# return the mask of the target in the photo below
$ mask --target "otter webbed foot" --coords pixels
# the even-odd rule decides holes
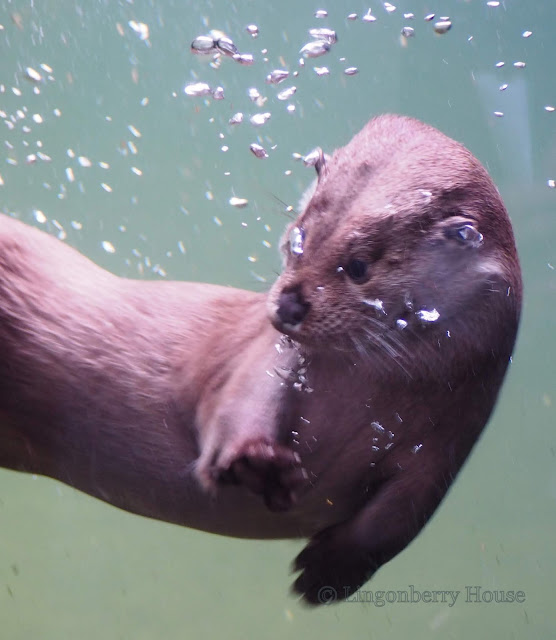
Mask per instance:
[[[330,604],[345,599],[358,590],[374,573],[382,563],[379,558],[374,557],[371,550],[360,544],[353,528],[353,522],[349,521],[325,530],[316,535],[294,560],[293,569],[301,572],[292,586],[293,591],[302,597],[304,602],[311,605]]]
[[[404,549],[422,529],[442,498],[449,484],[446,480],[447,474],[439,467],[428,469],[425,464],[412,470],[408,469],[397,477],[384,483],[373,497],[352,518],[323,530],[315,535],[294,561],[294,571],[301,571],[292,588],[310,605],[327,604],[348,598],[370,579],[377,570]]]

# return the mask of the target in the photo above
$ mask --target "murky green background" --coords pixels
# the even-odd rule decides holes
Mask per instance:
[[[347,604],[310,611],[288,596],[288,564],[302,545],[296,541],[260,542],[230,540],[132,516],[47,479],[0,471],[0,638],[5,639],[169,639],[202,637],[249,638],[431,638],[553,638],[556,629],[555,584],[556,475],[555,390],[556,192],[546,181],[556,178],[556,113],[544,108],[556,104],[556,2],[505,0],[492,7],[484,0],[397,0],[394,13],[371,0],[376,23],[360,21],[369,5],[360,1],[214,1],[0,0],[0,31],[0,209],[57,234],[115,273],[145,278],[193,279],[261,289],[278,271],[277,242],[286,220],[285,206],[294,203],[313,175],[291,156],[319,145],[328,150],[345,143],[373,115],[389,110],[419,117],[466,144],[485,163],[502,192],[513,220],[525,275],[526,295],[522,327],[512,369],[493,420],[451,493],[423,534],[369,583],[366,589],[464,589],[468,585],[526,592],[524,604],[465,604],[463,592],[454,608],[444,604]],[[188,52],[190,40],[212,28],[223,29],[243,51],[254,53],[257,64],[245,68],[226,58],[218,70]],[[298,51],[308,40],[307,29],[318,26],[335,27],[339,40],[330,54],[298,68]],[[183,86],[197,79],[225,87],[224,101],[185,97]],[[268,123],[258,130],[246,122],[232,129],[227,121],[235,111],[273,113]],[[422,17],[430,12],[450,16],[454,28],[440,37]],[[281,66],[300,73],[277,88],[264,84],[266,73]],[[268,100],[262,109],[250,102],[245,91],[254,85]],[[276,100],[276,91],[294,84],[298,91],[289,103]],[[250,142],[263,144],[271,157],[261,161],[248,152]],[[399,33],[404,23],[415,27],[416,37],[402,44]],[[148,24],[149,38],[143,41],[128,22]],[[233,195],[250,200],[246,209],[234,209],[227,201]],[[37,85],[24,78],[28,65],[43,75]],[[259,25],[260,37],[254,40],[244,30],[249,22]],[[316,8],[327,8],[330,17],[319,21],[313,15]],[[312,67],[328,65],[330,75],[318,78]],[[347,66],[358,66],[359,74],[349,77],[342,73]],[[345,19],[351,11],[360,14],[356,22]]]

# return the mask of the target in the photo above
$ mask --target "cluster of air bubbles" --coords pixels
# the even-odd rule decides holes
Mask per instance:
[[[222,86],[212,87],[207,83],[203,82],[196,82],[185,85],[184,89],[184,93],[189,96],[197,97],[202,96],[207,96],[211,95],[215,100],[220,100],[224,99],[224,90]]]
[[[393,440],[396,435],[391,431],[386,429],[382,424],[377,421],[372,421],[370,425],[372,430],[377,434],[371,438],[373,443],[371,449],[376,452],[380,450],[379,444],[384,441],[385,436],[389,439],[384,446],[384,449],[387,450],[391,448],[394,444]]]
[[[191,52],[197,55],[209,55],[213,56],[215,63],[218,63],[221,56],[229,57],[241,64],[249,66],[254,63],[254,55],[247,53],[241,53],[231,38],[222,32],[217,30],[211,30],[208,35],[201,35],[196,37],[191,44]],[[247,29],[250,30],[251,35],[258,35],[258,28],[254,25],[249,25]]]
[[[300,52],[304,58],[316,58],[329,53],[333,45],[337,43],[338,39],[335,31],[331,29],[322,27],[324,28],[313,28],[309,30],[309,34],[313,40],[305,44],[300,50]]]
[[[217,70],[224,58],[229,58],[241,64],[252,64],[255,60],[251,53],[241,53],[233,39],[221,30],[213,29],[207,33],[199,35],[191,42],[190,49],[193,54],[211,58],[210,66]],[[336,30],[325,25],[308,28],[309,41],[300,48],[299,68],[304,68],[308,60],[317,59],[330,53],[339,40]],[[239,111],[230,116],[228,122],[233,126],[241,124],[245,119],[254,127],[261,127],[267,123],[271,116],[271,111],[263,109],[268,98],[255,87],[248,88],[248,98],[258,106],[259,112],[248,114]],[[224,88],[205,81],[195,76],[195,79],[183,86],[185,95],[193,97],[208,97],[214,100],[223,100],[225,96]],[[282,57],[280,59],[281,65],[266,72],[264,79],[266,84],[277,87],[298,76],[301,70],[289,70]],[[291,102],[299,87],[292,83],[288,86],[278,89],[274,95],[275,99],[285,103],[286,112],[292,113],[296,112],[296,105]],[[435,18],[435,14],[425,15],[425,21],[434,21],[434,29],[439,33],[444,33],[452,26],[448,17]],[[269,153],[264,146],[265,142],[259,138],[249,146],[251,151],[257,158],[267,158]],[[364,22],[376,22],[377,16],[369,9],[361,14],[351,13],[346,17],[350,20],[360,19]],[[330,76],[330,68],[316,64],[311,68],[317,76]],[[255,24],[248,24],[244,29],[253,39],[259,37],[259,27]],[[383,1],[382,6],[386,14],[392,14],[398,10],[394,3]],[[402,36],[406,39],[415,35],[415,27],[406,25],[402,29]],[[343,71],[345,76],[354,76],[360,72],[357,66],[346,66]],[[318,159],[318,155],[309,154],[303,158],[305,165],[314,166]],[[320,20],[328,17],[328,12],[324,9],[316,9],[313,16]],[[415,13],[403,12],[404,20],[415,20]],[[262,48],[262,62],[268,62],[267,49]],[[230,148],[226,145],[222,145],[221,150],[226,151]]]

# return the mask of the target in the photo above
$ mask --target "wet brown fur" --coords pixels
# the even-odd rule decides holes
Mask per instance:
[[[320,167],[316,191],[294,224],[305,231],[303,255],[291,255],[286,231],[284,270],[268,295],[196,283],[132,281],[112,276],[61,242],[6,216],[0,217],[0,464],[8,468],[49,475],[122,508],[143,515],[227,535],[268,538],[312,536],[294,566],[301,572],[294,587],[309,602],[318,603],[322,586],[334,587],[340,599],[360,586],[415,537],[438,506],[492,412],[514,346],[521,304],[521,276],[511,228],[502,200],[484,169],[466,149],[425,124],[398,116],[383,116],[373,121]],[[476,247],[457,240],[452,231],[467,223],[484,239]],[[356,284],[345,271],[354,257],[368,265],[368,278]],[[299,321],[284,321],[291,299],[303,306]],[[419,322],[418,311],[438,311],[435,322]]]

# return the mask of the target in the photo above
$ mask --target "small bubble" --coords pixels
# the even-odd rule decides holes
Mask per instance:
[[[505,84],[500,85],[499,90],[501,91],[505,91],[508,87],[509,85],[507,83],[503,83]]]
[[[309,34],[316,40],[322,40],[331,44],[335,44],[337,41],[337,35],[335,31],[331,29],[327,28],[314,28],[309,30]]]
[[[350,76],[356,75],[358,72],[358,68],[356,67],[349,67],[344,70],[344,74]]]
[[[266,77],[266,83],[271,84],[278,84],[282,82],[289,77],[289,71],[282,69],[275,69],[269,73]]]
[[[258,113],[253,115],[250,119],[250,123],[254,126],[261,126],[265,124],[270,118],[272,113],[268,112],[264,112],[266,113]]]
[[[516,68],[524,68],[526,67],[526,63],[522,61],[517,61],[513,63],[513,66]]]
[[[452,27],[452,22],[449,20],[440,20],[434,24],[434,30],[436,33],[441,35],[447,33]]]
[[[263,158],[268,158],[268,154],[264,148],[260,145],[256,143],[251,143],[250,148],[251,152],[258,158],[265,159]]]
[[[523,32],[522,35],[523,38],[528,38],[534,33],[531,31],[527,30]]]
[[[415,29],[412,27],[408,26],[404,26],[401,31],[401,35],[407,38],[412,37],[415,35]]]
[[[374,309],[381,314],[386,315],[386,310],[385,312],[383,301],[377,298],[378,299],[367,299],[363,301],[365,305],[369,306]]]
[[[435,14],[433,13],[427,14],[424,18],[425,21],[431,21],[435,18]]]
[[[369,8],[367,12],[367,13],[362,16],[362,21],[367,22],[375,22],[377,18],[371,13],[371,8]]]
[[[53,219],[52,224],[58,231],[57,237],[61,240],[65,240],[67,237],[67,233],[63,227],[57,220]]]
[[[300,52],[305,58],[314,58],[319,57],[328,53],[331,47],[330,43],[324,40],[317,40],[313,42],[310,42],[303,46]]]
[[[229,199],[229,204],[234,207],[239,208],[245,208],[248,204],[248,200],[244,198],[240,198],[234,196]]]
[[[106,183],[101,183],[101,186],[106,192],[111,193],[113,190],[111,186]]]
[[[545,111],[549,112],[553,112],[555,111],[555,107],[551,105],[547,105],[544,107]]]
[[[294,256],[299,256],[303,254],[304,250],[304,243],[305,235],[304,230],[296,226],[291,230],[289,238],[290,246],[290,253]]]
[[[74,175],[73,170],[71,167],[67,167],[65,171],[67,180],[71,183],[74,182],[75,178]]]
[[[553,189],[556,188],[556,180],[554,179],[548,179],[547,183],[548,187]]]
[[[319,9],[315,11],[315,18],[320,18],[318,19],[324,18],[328,16],[328,12],[326,10],[322,9]]]
[[[358,14],[356,13],[349,13],[347,17],[348,20],[353,20],[351,21],[357,20],[358,16]]]
[[[500,1],[498,0],[488,0],[487,2],[487,6],[492,7],[499,7],[500,5]]]
[[[128,23],[129,27],[138,35],[140,39],[144,41],[148,39],[149,35],[149,28],[146,23],[138,22],[131,19]]]
[[[231,125],[235,125],[240,124],[243,122],[244,116],[242,112],[236,112],[229,120],[229,124]]]
[[[211,94],[211,87],[206,83],[202,82],[193,83],[189,84],[184,87],[184,93],[189,96],[203,96]]]
[[[385,433],[385,429],[379,422],[375,421],[373,421],[370,426],[377,432],[381,434],[383,434]]]
[[[33,213],[35,219],[38,223],[42,224],[46,223],[47,219],[46,215],[41,210],[35,209],[34,208]]]
[[[435,322],[439,319],[440,313],[434,308],[431,310],[422,309],[416,312],[416,316],[424,323],[431,323]]]
[[[224,95],[224,88],[220,86],[219,86],[212,90],[212,95],[215,101],[216,100],[223,100],[225,96]]]
[[[214,40],[211,36],[201,35],[194,39],[190,47],[192,53],[199,55],[203,55],[212,54],[216,47]]]
[[[239,52],[236,46],[230,38],[226,36],[222,36],[216,40],[216,46],[218,50],[222,53],[227,56],[232,57],[238,54]]]
[[[396,10],[396,6],[388,2],[384,2],[383,5],[385,9],[388,13],[391,13],[395,11]]]
[[[247,25],[246,29],[247,33],[248,33],[254,38],[258,37],[259,33],[259,29],[257,25],[253,24],[249,24],[251,25]]]
[[[281,101],[284,101],[289,99],[295,94],[296,90],[297,90],[295,86],[293,86],[283,90],[276,95],[277,99]]]
[[[42,81],[43,79],[42,75],[37,71],[31,67],[26,67],[25,72],[25,78],[30,81],[33,82],[38,83]]]
[[[504,112],[498,111],[494,111],[494,116],[500,118],[504,116]]]
[[[260,93],[256,88],[252,87],[250,88],[249,88],[247,92],[248,96],[251,101],[256,102],[261,98],[261,94]]]
[[[328,68],[324,66],[322,67],[314,67],[314,69],[315,73],[319,76],[322,76],[329,75],[330,72]]]
[[[419,452],[423,446],[423,444],[421,443],[416,445],[411,448],[412,453],[415,454]]]
[[[500,61],[495,64],[496,69],[497,68],[500,68],[504,66],[505,64],[505,62],[504,61]]]
[[[141,133],[137,128],[130,124],[129,126],[128,124],[128,129],[133,136],[137,138],[141,138],[142,134]]]
[[[38,124],[43,123],[43,119],[41,115],[36,113],[32,116],[33,121]]]
[[[116,250],[114,246],[110,241],[104,240],[101,244],[102,248],[108,253],[114,254]]]
[[[254,57],[252,54],[246,53],[239,53],[235,55],[234,54],[233,58],[235,61],[242,65],[247,66],[254,64]]]

